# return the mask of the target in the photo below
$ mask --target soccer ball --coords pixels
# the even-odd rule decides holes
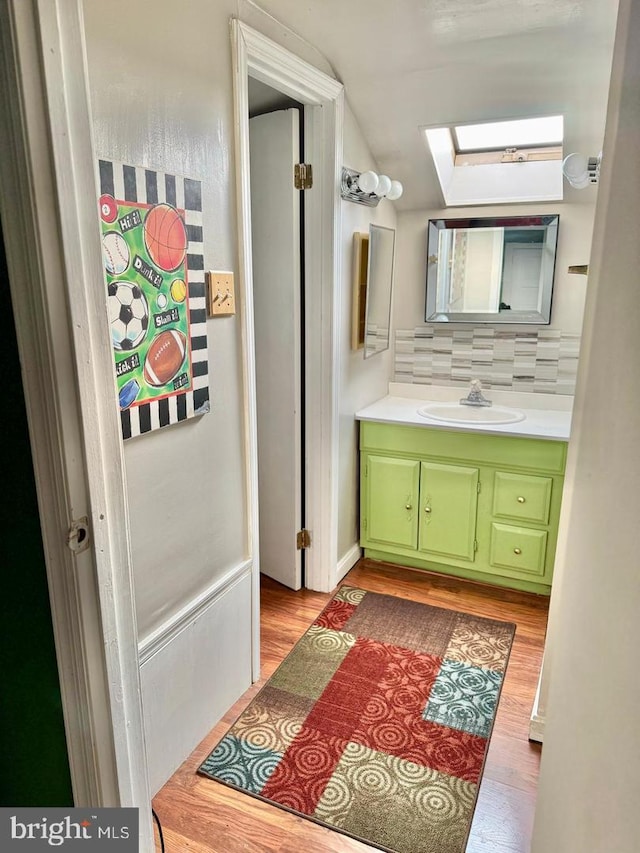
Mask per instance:
[[[116,351],[126,351],[133,350],[141,344],[147,333],[149,321],[149,313],[147,299],[138,285],[123,281],[117,281],[108,284],[108,312],[113,346]]]

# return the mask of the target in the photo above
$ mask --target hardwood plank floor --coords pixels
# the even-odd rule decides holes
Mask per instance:
[[[361,559],[343,581],[347,583],[377,592],[516,623],[517,629],[484,772],[467,853],[525,853],[529,850],[541,747],[528,741],[528,728],[542,656],[549,600],[544,597],[511,591]],[[299,853],[306,850],[316,853],[365,853],[376,849],[195,774],[201,763],[332,596],[305,590],[294,592],[263,577],[261,609],[262,667],[260,682],[252,686],[215,727],[155,797],[153,805],[163,825],[166,853]]]

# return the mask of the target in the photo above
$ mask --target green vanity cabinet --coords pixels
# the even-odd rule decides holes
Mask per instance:
[[[479,472],[477,468],[422,461],[420,483],[420,517],[418,543],[418,549],[427,559],[460,559],[468,561],[474,561]]]
[[[361,425],[361,543],[368,557],[529,591],[548,593],[551,585],[566,456],[566,442],[458,431],[364,421]]]
[[[420,465],[419,461],[374,455],[370,455],[367,460],[367,475],[372,486],[366,493],[366,506],[364,514],[367,520],[370,541],[378,546],[416,548],[418,524],[418,501]]]

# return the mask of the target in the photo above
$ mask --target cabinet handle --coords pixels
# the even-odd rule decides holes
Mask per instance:
[[[517,501],[521,504],[525,503],[525,497],[521,496],[517,496]]]
[[[426,505],[424,509],[425,513],[430,514],[431,512],[431,507]]]
[[[405,505],[405,509],[409,511],[412,509],[412,505],[408,503],[408,504]]]
[[[519,555],[522,553],[520,548],[516,547],[515,549],[514,547],[514,554]]]

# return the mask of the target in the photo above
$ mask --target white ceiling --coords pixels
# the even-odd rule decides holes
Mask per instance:
[[[438,209],[442,204],[438,183],[419,127],[465,122],[563,113],[565,117],[565,150],[595,155],[602,147],[611,60],[618,0],[261,0],[259,6],[321,51],[332,65],[336,75],[344,84],[347,98],[381,171],[404,182],[405,194],[397,204],[400,209]],[[578,191],[567,189],[566,199],[579,201]],[[357,163],[344,164],[358,169]]]

